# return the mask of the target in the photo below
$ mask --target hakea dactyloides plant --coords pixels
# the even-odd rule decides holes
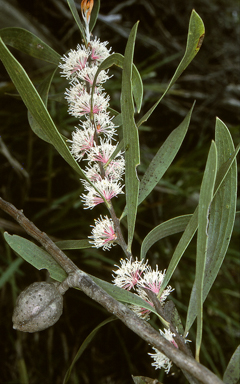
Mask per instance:
[[[62,57],[35,36],[22,30],[18,34],[24,34],[22,40],[32,47],[36,41],[35,57],[39,57],[38,47],[43,48],[43,56],[60,68],[61,75],[69,82],[64,96],[68,103],[68,112],[77,119],[77,123],[67,144],[55,126],[41,98],[21,66],[12,56],[0,38],[0,57],[34,120],[30,119],[31,127],[40,138],[51,143],[80,176],[85,192],[80,196],[84,209],[92,209],[100,204],[107,208],[109,215],[101,215],[89,231],[88,239],[79,249],[91,246],[109,251],[114,246],[119,244],[125,255],[112,273],[112,284],[90,276],[82,271],[42,232],[12,205],[0,198],[0,207],[16,219],[25,230],[44,247],[47,253],[28,240],[16,236],[4,235],[10,247],[38,269],[47,269],[55,283],[34,283],[19,295],[13,317],[15,329],[30,332],[46,329],[57,321],[62,313],[63,303],[62,297],[69,287],[78,288],[124,322],[127,326],[153,346],[152,358],[154,367],[169,372],[173,362],[179,366],[191,383],[197,383],[196,378],[205,383],[220,384],[221,380],[193,359],[185,337],[197,317],[196,358],[198,362],[202,336],[202,313],[203,303],[218,273],[227,250],[234,222],[236,206],[236,157],[239,147],[235,150],[228,128],[218,119],[216,123],[216,140],[211,145],[199,197],[199,206],[193,214],[176,217],[155,227],[143,240],[139,257],[134,257],[131,250],[138,205],[149,195],[173,161],[186,134],[191,118],[192,108],[178,127],[171,133],[157,153],[140,181],[137,174],[137,167],[140,161],[138,127],[145,122],[174,83],[199,51],[204,37],[204,26],[202,20],[194,10],[191,16],[186,51],[173,77],[163,95],[136,124],[134,116],[135,109],[140,112],[143,89],[141,77],[133,63],[133,55],[137,26],[137,22],[130,33],[124,56],[112,52],[107,43],[92,35],[92,29],[97,17],[98,7],[94,7],[94,0],[81,0],[81,11],[84,25],[80,22],[72,0],[67,1],[82,34],[82,43]],[[197,230],[196,278],[193,286],[184,331],[174,304],[167,298],[173,289],[168,283],[189,243]],[[165,237],[183,231],[184,233],[165,271],[160,271],[157,264],[154,270],[145,258],[150,246]],[[123,71],[121,102],[121,112],[118,117],[110,108],[110,97],[103,87],[110,77],[107,69],[114,64],[121,67]],[[126,200],[126,206],[120,218],[116,216],[113,200],[124,193]],[[148,323],[151,313],[155,313],[164,327],[156,332]],[[127,215],[128,243],[124,238],[119,221]],[[123,131],[123,144],[118,142],[118,128]],[[36,256],[32,259],[29,250]]]
[[[110,98],[105,91],[103,85],[109,78],[108,71],[103,70],[95,77],[101,63],[110,56],[112,50],[107,48],[108,42],[103,42],[89,33],[89,26],[93,1],[82,1],[81,10],[85,24],[86,44],[78,45],[76,50],[71,50],[68,54],[64,55],[60,63],[61,75],[69,81],[69,88],[66,89],[65,96],[69,106],[68,113],[80,120],[79,124],[72,133],[71,151],[77,162],[86,161],[84,172],[91,184],[86,180],[81,180],[86,192],[80,196],[85,209],[93,209],[97,204],[105,203],[112,217],[105,216],[95,220],[95,224],[89,237],[89,241],[94,247],[109,250],[118,243],[127,249],[122,234],[119,239],[118,234],[122,233],[119,222],[116,218],[111,202],[113,198],[123,193],[123,181],[125,166],[124,153],[120,151],[113,157],[119,143],[116,140],[117,128],[112,121],[114,117],[108,112]],[[154,307],[154,305],[148,295],[148,290],[158,296],[165,273],[158,271],[158,265],[154,271],[146,262],[135,260],[132,255],[127,254],[125,259],[120,261],[121,265],[114,272],[114,284],[121,288],[129,290],[133,289],[135,294]],[[155,349],[157,354],[151,354],[155,361],[153,365],[157,368],[163,368],[168,372],[171,365],[170,360],[160,352]],[[131,309],[141,318],[149,320],[151,310],[135,305],[130,305]],[[174,340],[175,334],[165,328],[165,332],[160,333],[178,349],[178,344]],[[159,299],[162,306],[167,297],[173,289],[169,286],[161,294]]]

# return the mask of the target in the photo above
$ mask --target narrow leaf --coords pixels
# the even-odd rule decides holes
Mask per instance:
[[[30,264],[34,266],[37,270],[47,269],[49,272],[51,277],[55,280],[60,282],[64,280],[67,276],[66,272],[62,268],[47,252],[30,241],[26,239],[16,235],[10,235],[5,231],[4,237],[9,246],[20,256]]]
[[[49,46],[36,36],[32,33],[24,29],[16,27],[11,27],[9,28],[5,28],[0,30],[0,36],[5,44],[9,45],[33,57],[40,59],[58,66],[61,56]]]
[[[202,20],[198,14],[193,10],[191,14],[189,25],[187,43],[186,49],[185,53],[170,82],[168,86],[163,94],[160,98],[153,106],[140,120],[137,124],[138,127],[144,123],[149,117],[166,94],[168,91],[177,80],[193,59],[198,52],[201,46],[204,37],[205,31],[204,25]]]
[[[89,28],[90,32],[92,31],[96,23],[98,16],[100,8],[100,0],[94,0],[94,5],[91,13],[90,22]]]
[[[225,256],[228,247],[232,232],[235,218],[237,189],[237,175],[236,154],[238,153],[239,147],[234,151],[234,145],[230,134],[226,126],[221,120],[217,119],[216,124],[216,142],[218,153],[218,165],[219,169],[217,174],[214,198],[211,205],[208,233],[208,246],[206,256],[206,267],[203,287],[203,301],[205,300],[216,278]],[[196,286],[194,285],[191,296],[186,325],[185,334],[188,332],[196,317]]]
[[[57,68],[45,78],[38,87],[38,92],[43,101],[43,102],[47,109],[48,96],[50,87]],[[45,141],[49,143],[51,143],[47,136],[44,132],[42,128],[36,121],[29,111],[28,112],[28,118],[29,124],[34,133],[40,138]]]
[[[224,383],[227,384],[236,384],[239,382],[240,378],[240,345],[239,345],[232,356],[224,373],[223,380]]]
[[[158,295],[160,298],[163,291],[168,284],[178,264],[186,249],[193,237],[197,229],[198,223],[198,208],[197,208],[192,215],[180,240],[175,250],[171,259],[163,281],[161,285],[160,290]]]
[[[79,29],[85,44],[86,46],[87,44],[87,42],[85,32],[85,28],[79,17],[79,16],[74,0],[67,0],[68,5],[76,23]]]
[[[80,347],[71,364],[65,375],[64,379],[63,384],[65,384],[68,382],[73,368],[78,359],[79,359],[94,337],[98,330],[106,324],[112,321],[116,320],[115,316],[111,316],[111,317],[107,319],[102,322],[96,327],[94,329],[85,339]]]
[[[125,169],[125,180],[126,202],[128,213],[128,251],[130,252],[134,233],[137,210],[139,183],[136,169],[140,162],[139,147],[139,141],[138,132],[134,118],[134,107],[132,93],[132,72],[133,54],[135,42],[138,23],[136,23],[133,28],[130,34],[125,51],[123,68],[121,102],[121,109],[123,125],[123,134],[125,153],[125,160],[126,164]]]
[[[82,249],[90,248],[92,247],[87,239],[83,239],[85,240],[67,240],[57,241],[55,244],[62,250]]]
[[[151,246],[161,239],[171,235],[179,232],[184,231],[192,215],[186,215],[182,216],[179,216],[162,223],[154,228],[154,229],[150,231],[144,239],[142,243],[140,255],[140,260],[144,259],[147,253]]]
[[[196,261],[196,274],[195,281],[197,293],[197,324],[196,347],[196,360],[199,361],[199,357],[202,338],[203,316],[203,287],[205,270],[206,262],[206,256],[208,237],[209,214],[210,206],[212,201],[217,170],[217,150],[216,146],[214,142],[212,142],[210,149],[202,182],[199,199],[198,220],[197,250]]]
[[[160,148],[155,156],[151,162],[140,183],[138,202],[138,205],[147,197],[157,184],[171,164],[177,153],[182,143],[187,131],[189,125],[192,112],[194,104],[191,109],[183,121],[168,137]]]

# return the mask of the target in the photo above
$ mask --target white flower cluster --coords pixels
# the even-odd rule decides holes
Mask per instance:
[[[101,203],[110,201],[113,197],[123,193],[123,186],[122,182],[125,166],[125,161],[121,151],[113,159],[111,158],[118,144],[112,142],[116,133],[116,128],[108,111],[109,105],[109,96],[104,92],[103,83],[109,79],[108,71],[102,70],[98,75],[94,89],[93,84],[96,73],[101,62],[109,56],[111,49],[106,48],[107,42],[100,42],[98,38],[91,39],[89,32],[89,25],[92,2],[82,1],[82,13],[86,28],[87,45],[77,45],[76,50],[70,50],[68,54],[63,56],[59,66],[61,70],[61,75],[69,81],[69,87],[64,94],[69,106],[68,111],[71,115],[80,120],[78,126],[72,134],[71,147],[71,152],[77,161],[83,160],[87,161],[87,165],[84,170],[87,177],[93,185],[85,180],[82,180],[85,192],[81,197],[85,209],[91,209]],[[92,245],[98,248],[109,249],[117,239],[114,230],[114,223],[106,216],[95,221],[95,226],[90,237]]]
[[[153,346],[153,351],[154,349],[155,353],[148,353],[153,359],[155,361],[151,364],[156,368],[154,369],[159,369],[163,368],[167,374],[168,373],[169,373],[172,363],[168,357],[167,357],[161,352],[155,348]],[[164,333],[162,330],[159,330],[161,335],[170,342],[177,348],[179,348],[178,347],[174,339],[175,334],[173,333],[168,329],[164,329]]]
[[[158,266],[156,266],[156,270],[153,270],[146,260],[146,262],[135,260],[134,262],[131,257],[130,259],[120,260],[120,264],[114,272],[113,279],[114,277],[113,283],[119,287],[130,291],[131,290],[153,307],[153,304],[149,298],[147,294],[148,290],[158,295],[165,275],[165,271],[162,272],[158,270]],[[131,305],[131,309],[140,317],[148,321],[151,311],[145,308],[142,308],[136,305]],[[163,304],[167,297],[173,290],[171,286],[168,286],[162,293],[159,300]]]
[[[116,286],[130,291],[131,290],[149,304],[153,307],[154,306],[147,294],[148,290],[158,295],[165,275],[165,271],[162,272],[158,270],[158,266],[156,266],[156,270],[154,270],[149,266],[147,261],[138,261],[137,258],[134,262],[131,257],[130,259],[121,260],[120,264],[114,272],[113,281]],[[155,348],[153,348],[156,353],[149,354],[154,360],[153,366],[154,366],[158,369],[164,368],[167,374],[171,367],[172,363],[166,356]],[[130,305],[130,308],[140,317],[149,321],[151,310],[135,305]],[[179,348],[173,338],[175,335],[169,330],[165,328],[165,332],[160,331],[161,335],[165,337],[169,341],[177,348]],[[162,305],[172,290],[172,286],[168,286],[162,293],[159,299]]]

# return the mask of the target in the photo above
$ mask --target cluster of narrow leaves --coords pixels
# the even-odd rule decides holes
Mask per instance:
[[[184,335],[186,335],[197,317],[196,358],[199,359],[203,325],[203,304],[215,280],[225,256],[232,233],[236,210],[237,176],[236,156],[240,146],[235,149],[228,129],[222,121],[217,118],[215,129],[215,140],[211,144],[201,187],[198,206],[192,215],[179,216],[161,224],[148,233],[142,242],[140,259],[144,260],[148,251],[153,244],[167,236],[177,233],[184,232],[173,254],[160,289],[159,296],[166,287],[194,235],[197,231],[196,273],[188,308]],[[159,100],[138,122],[134,119],[135,105],[140,112],[143,90],[140,76],[132,61],[137,30],[137,24],[133,27],[126,46],[125,55],[113,54],[101,63],[96,74],[95,81],[99,72],[115,64],[123,69],[122,80],[121,111],[118,117],[122,124],[123,140],[118,149],[124,148],[126,168],[125,174],[126,206],[121,217],[127,216],[128,234],[128,249],[130,253],[134,232],[138,205],[149,195],[171,164],[178,151],[185,136],[190,122],[192,108],[182,122],[168,137],[151,162],[143,178],[139,181],[136,170],[140,160],[139,149],[138,127],[145,122],[174,83],[199,51],[204,33],[204,25],[198,14],[192,10],[189,27],[186,51],[166,90]],[[60,60],[60,55],[27,30],[16,28],[7,28],[0,31],[0,57],[14,84],[28,110],[30,126],[39,137],[51,144],[82,179],[88,179],[69,149],[64,137],[60,134],[47,109],[48,94],[52,80]],[[66,276],[65,271],[53,260],[49,254],[22,237],[5,233],[5,239],[12,249],[23,258],[38,269],[47,269],[54,280],[63,281]],[[38,92],[23,68],[5,45],[12,46],[32,56],[52,64],[54,68],[51,75],[43,81]],[[141,298],[101,280],[93,277],[97,284],[119,301],[153,310]],[[239,353],[238,347],[231,360],[223,377],[224,382],[234,384],[239,378],[239,371],[234,369]],[[79,249],[90,247],[87,240],[59,243],[60,249]],[[84,39],[84,31],[73,1],[68,0],[68,3]],[[98,0],[94,7],[90,25],[90,32],[95,24],[99,8]],[[90,341],[86,340],[78,354],[77,359]],[[67,383],[70,372],[65,379]]]

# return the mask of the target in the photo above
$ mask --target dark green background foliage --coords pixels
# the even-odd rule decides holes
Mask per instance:
[[[177,127],[191,107],[193,100],[197,101],[187,135],[176,159],[148,199],[140,206],[134,243],[134,254],[138,256],[141,239],[155,226],[164,221],[179,215],[192,213],[197,205],[202,176],[211,141],[214,137],[215,116],[221,118],[228,127],[236,144],[239,139],[239,60],[239,9],[236,1],[178,0],[139,0],[121,1],[102,1],[99,19],[94,32],[103,41],[107,39],[114,52],[124,53],[127,38],[134,23],[140,19],[134,61],[143,78],[145,92],[141,117],[160,96],[173,74],[184,52],[187,35],[187,28],[192,8],[196,10],[203,20],[206,28],[206,36],[200,52],[157,108],[146,124],[140,127],[141,163],[138,169],[141,177],[153,156],[172,130]],[[92,211],[84,211],[79,196],[83,190],[78,177],[50,145],[40,139],[30,130],[25,107],[17,94],[5,70],[1,64],[0,79],[1,122],[0,135],[0,195],[24,211],[25,215],[41,229],[54,239],[85,239],[89,234],[94,218],[107,213],[100,205]],[[0,323],[1,334],[0,343],[0,383],[25,383],[24,378],[28,377],[29,383],[61,383],[70,364],[83,340],[109,314],[77,290],[71,290],[65,295],[64,314],[55,326],[38,334],[20,334],[12,329],[11,315],[16,297],[28,284],[47,278],[44,271],[39,272],[25,262],[21,262],[1,238],[0,249],[0,275],[15,261],[15,271],[6,282],[1,280]],[[154,377],[167,383],[185,383],[177,368],[173,368],[174,375],[164,377],[152,368],[148,354],[150,347],[119,322],[115,321],[101,329],[75,366],[70,382],[88,384],[132,384],[131,374]],[[239,342],[239,255],[238,251],[239,221],[237,217],[231,242],[224,264],[204,305],[204,329],[201,362],[217,374],[222,375],[231,356]],[[61,54],[80,43],[79,33],[64,0],[25,1],[1,0],[0,5],[0,27],[18,26],[30,30]],[[72,251],[67,253],[82,270],[111,282],[112,267],[123,256],[119,247],[114,247],[111,253],[93,250]],[[184,321],[194,276],[196,247],[193,240],[170,283],[176,289],[171,295]],[[69,138],[76,121],[67,114],[67,106],[57,101],[67,83],[57,73],[50,91],[49,110],[60,132]],[[160,269],[166,269],[179,237],[176,235],[161,241],[150,249],[147,256],[153,267],[157,262]],[[11,49],[27,71],[34,84],[38,84],[51,70],[51,66]],[[111,106],[119,111],[120,101],[121,70],[111,69],[114,77],[106,83],[107,92],[111,95]],[[25,236],[21,228],[6,215],[0,212],[0,230]],[[114,200],[114,206],[119,216],[124,206],[124,196]],[[194,342],[194,329],[189,337]],[[154,316],[151,323],[158,325]]]

